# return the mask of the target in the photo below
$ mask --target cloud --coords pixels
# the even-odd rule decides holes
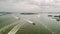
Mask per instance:
[[[0,10],[3,11],[28,11],[26,12],[31,11],[35,11],[40,9],[37,5],[31,4],[29,3],[31,3],[30,0],[0,0]]]
[[[57,5],[59,5],[60,3],[58,3],[56,4],[56,2],[54,0],[0,0],[0,11],[13,11],[14,12],[16,11],[16,12],[18,11],[18,12],[40,12],[40,10],[46,11],[45,10],[49,10],[49,9],[47,9],[45,7],[49,7],[50,8],[50,5],[52,5],[52,6],[54,5],[55,7],[57,7]],[[41,7],[41,5],[44,5],[45,7]],[[45,8],[44,10],[43,8]],[[45,5],[46,5],[46,6]],[[48,6],[47,6],[48,5]],[[42,8],[42,9],[41,8]]]

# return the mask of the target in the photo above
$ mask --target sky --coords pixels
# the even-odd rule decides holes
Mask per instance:
[[[51,12],[55,11],[53,12],[58,11],[59,13],[60,9],[60,0],[0,0],[0,11],[15,12],[48,12],[51,11],[49,12],[53,11]]]

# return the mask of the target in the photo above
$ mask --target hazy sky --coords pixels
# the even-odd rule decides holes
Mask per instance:
[[[60,11],[60,1],[58,0],[0,0],[0,11],[4,11],[17,12],[35,12],[48,11]]]

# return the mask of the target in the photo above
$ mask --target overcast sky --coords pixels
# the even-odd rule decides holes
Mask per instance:
[[[49,11],[60,11],[60,1],[58,0],[0,0],[0,11],[4,11],[15,12],[36,12]]]

